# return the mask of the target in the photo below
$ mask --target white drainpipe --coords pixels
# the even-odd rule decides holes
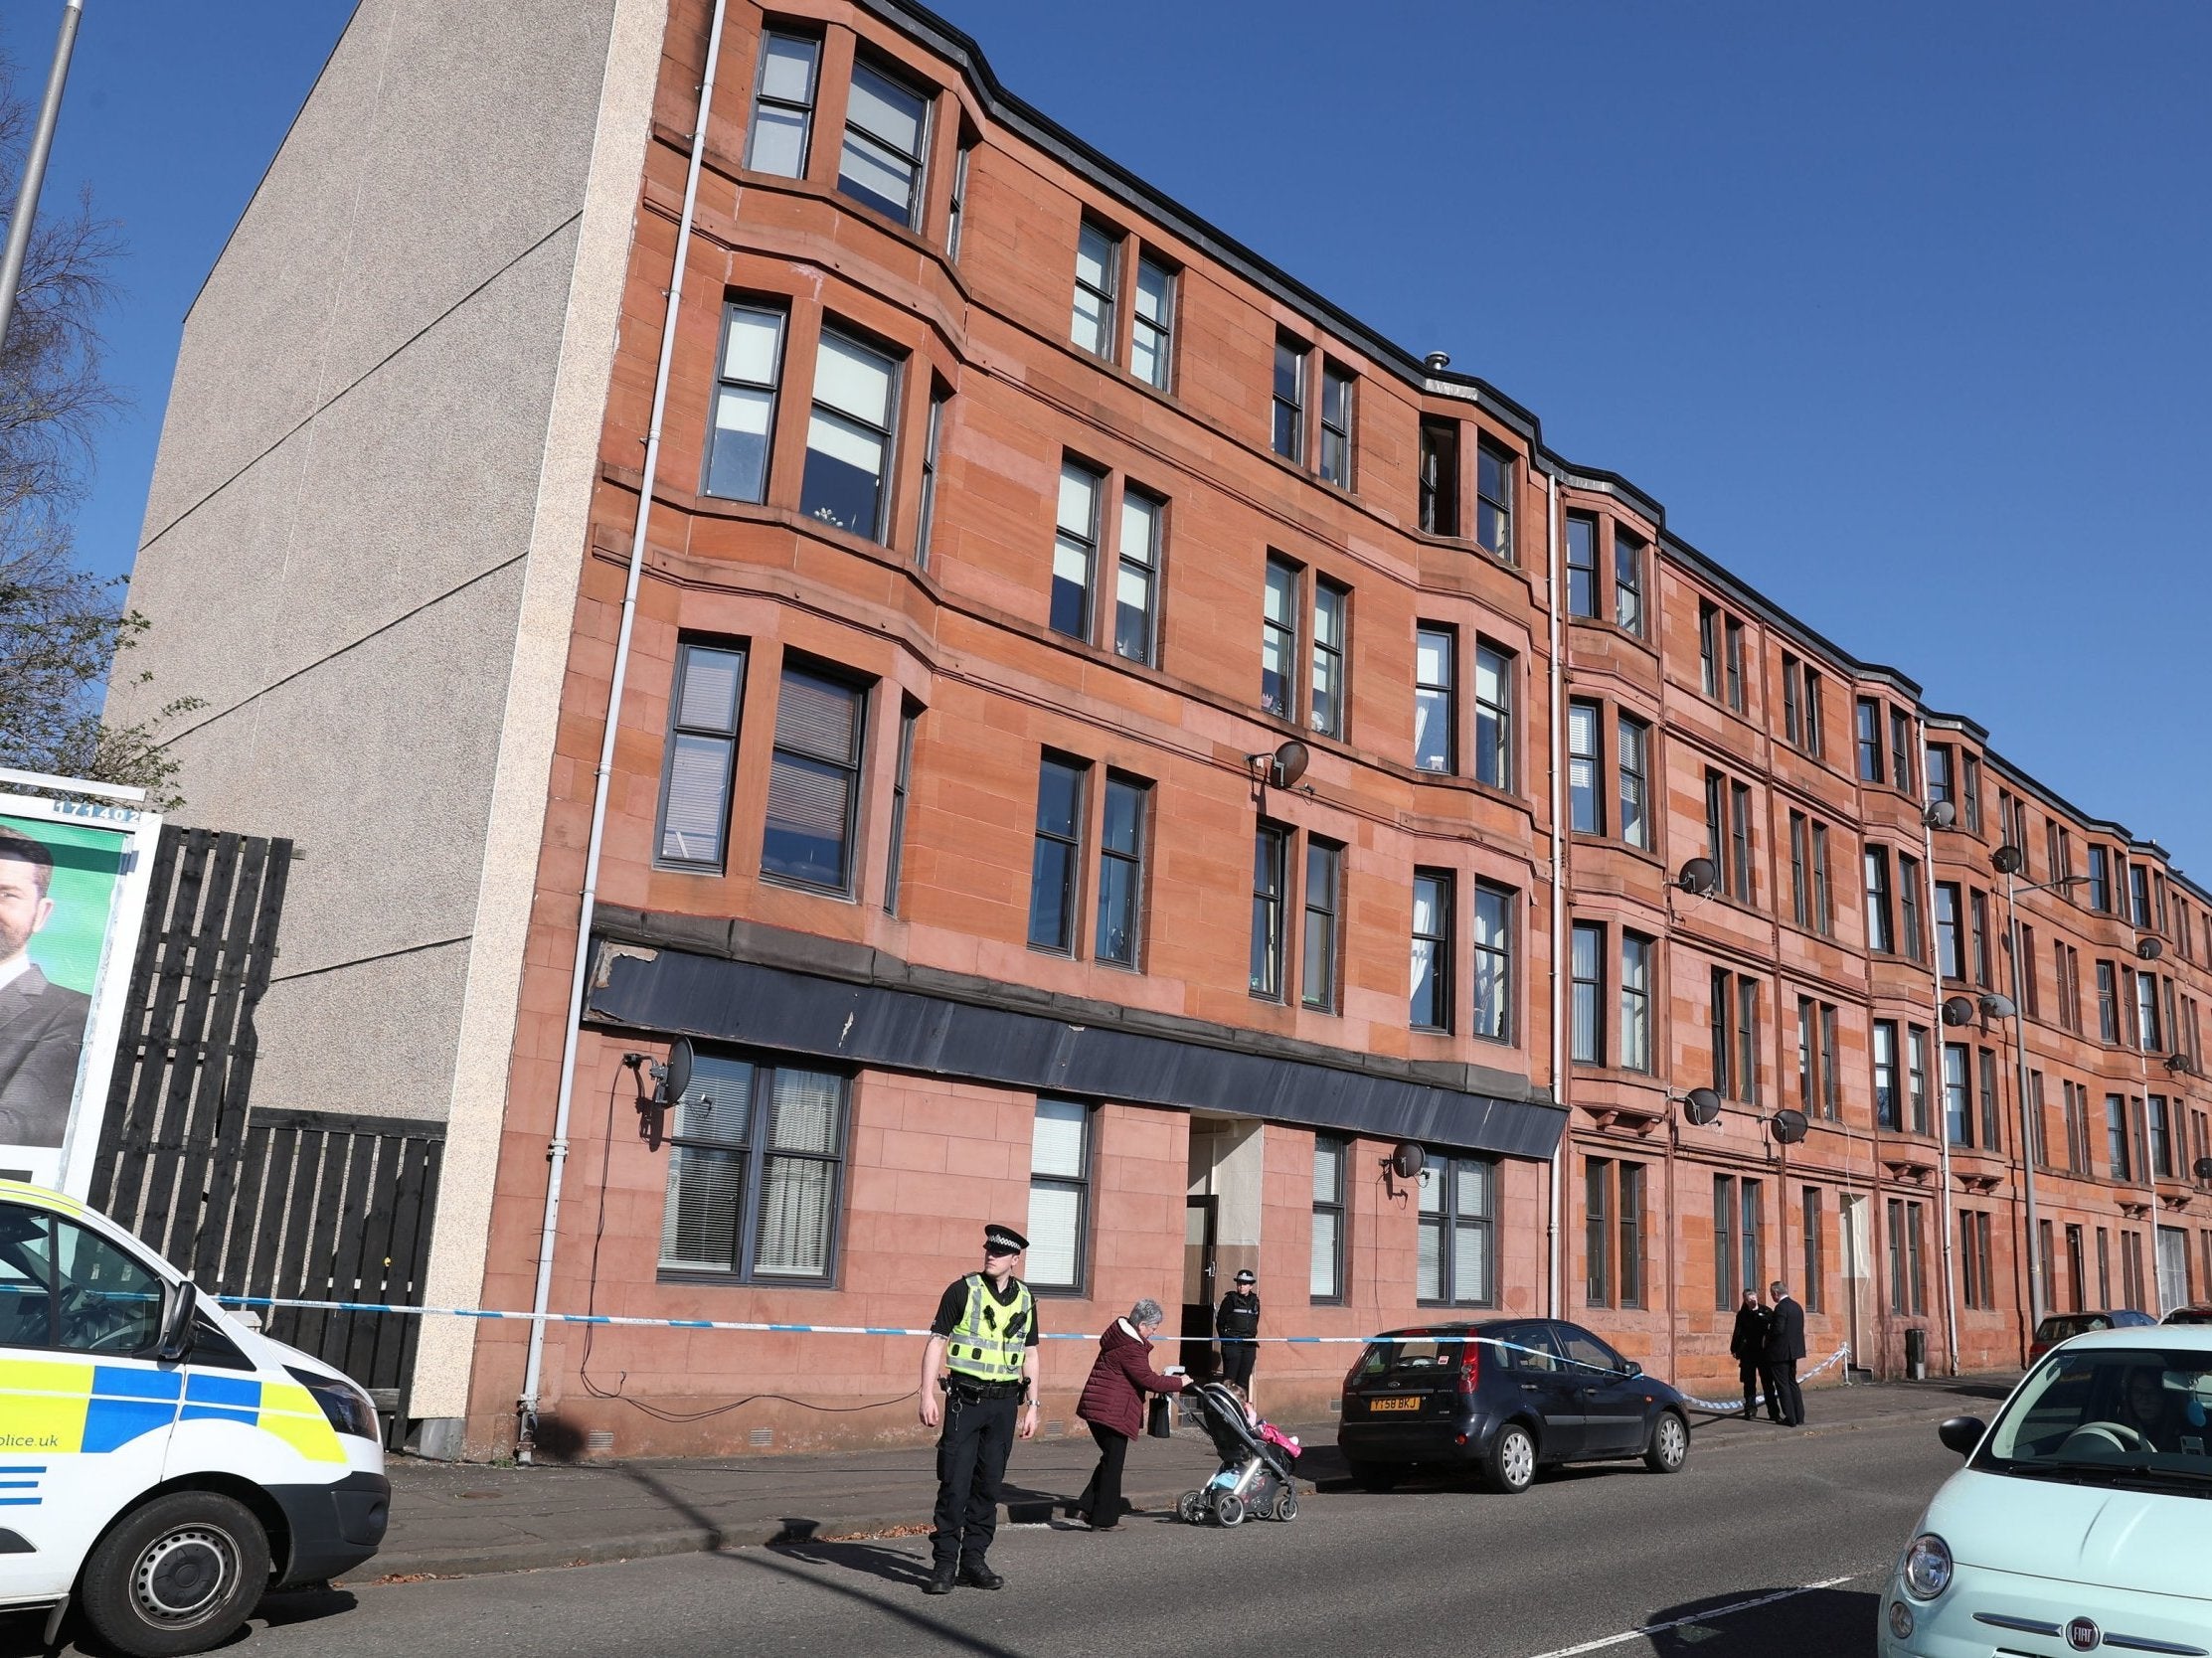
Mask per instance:
[[[1567,1010],[1563,991],[1569,920],[1566,866],[1564,742],[1566,732],[1564,643],[1559,598],[1562,582],[1557,474],[1547,473],[1547,560],[1546,610],[1550,656],[1551,811],[1550,884],[1552,922],[1551,1001],[1551,1067],[1555,1101],[1567,1108]],[[1564,1310],[1563,1274],[1565,1234],[1562,1222],[1565,1159],[1571,1114],[1551,1155],[1547,1238],[1550,1316],[1561,1317]]]

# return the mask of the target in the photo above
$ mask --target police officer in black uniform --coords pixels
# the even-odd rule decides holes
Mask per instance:
[[[1224,1296],[1216,1312],[1215,1333],[1222,1346],[1223,1379],[1240,1387],[1249,1395],[1257,1353],[1257,1337],[1260,1324],[1260,1300],[1255,1289],[1256,1275],[1249,1267],[1235,1274],[1235,1288]]]
[[[950,1594],[956,1582],[995,1591],[1004,1581],[986,1563],[998,1518],[1000,1486],[1014,1437],[1031,1438],[1038,1428],[1038,1329],[1033,1293],[1013,1272],[1028,1241],[1012,1228],[992,1224],[985,1232],[983,1270],[955,1280],[944,1292],[932,1325],[921,1374],[920,1418],[926,1426],[941,1428],[937,1451],[938,1484],[933,1531],[934,1569],[924,1592],[935,1595]]]

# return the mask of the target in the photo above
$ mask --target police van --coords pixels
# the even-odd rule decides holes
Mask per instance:
[[[0,1612],[50,1607],[45,1639],[52,1646],[72,1602],[109,1645],[136,1658],[198,1653],[230,1637],[268,1589],[323,1580],[372,1557],[383,1539],[390,1500],[376,1415],[362,1390],[320,1362],[265,1336],[197,1293],[192,1283],[109,1220],[58,1192],[0,1179]]]

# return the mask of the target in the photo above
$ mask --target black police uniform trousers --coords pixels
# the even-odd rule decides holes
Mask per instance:
[[[1249,1392],[1258,1353],[1258,1342],[1249,1339],[1226,1338],[1221,1343],[1223,1379]]]
[[[1002,1479],[1015,1436],[1020,1402],[1015,1392],[988,1398],[961,1391],[956,1376],[946,1396],[936,1461],[938,1483],[932,1538],[936,1564],[983,1563],[995,1536]]]

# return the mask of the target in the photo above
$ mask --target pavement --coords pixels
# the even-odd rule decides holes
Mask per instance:
[[[868,1452],[671,1460],[644,1460],[525,1467],[392,1459],[393,1517],[384,1549],[347,1580],[356,1583],[524,1571],[769,1545],[906,1535],[928,1529],[936,1491],[933,1447],[916,1445]],[[1794,1429],[1701,1411],[1693,1414],[1692,1460],[1787,1439],[1822,1438],[1916,1416],[1932,1424],[1952,1414],[1990,1414],[2015,1381],[2013,1376],[1821,1388],[1806,1392],[1807,1426]],[[1004,1490],[1006,1520],[1013,1524],[1045,1522],[1062,1514],[1087,1481],[1098,1452],[1086,1435],[1017,1442]],[[1139,1511],[1166,1511],[1181,1492],[1203,1483],[1217,1463],[1210,1444],[1194,1426],[1165,1439],[1140,1438],[1129,1447],[1123,1494]],[[1292,1426],[1308,1448],[1298,1467],[1307,1489],[1326,1497],[1345,1485],[1332,1420]]]

